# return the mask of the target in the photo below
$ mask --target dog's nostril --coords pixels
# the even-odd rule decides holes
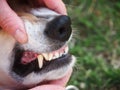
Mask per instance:
[[[60,28],[59,30],[59,34],[63,34],[64,32],[64,28]]]
[[[72,31],[71,26],[71,21],[69,17],[64,15],[63,15],[56,17],[56,18],[48,23],[46,29],[45,30],[45,34],[49,37],[53,39],[55,39],[61,41],[67,41],[68,40],[70,36]]]

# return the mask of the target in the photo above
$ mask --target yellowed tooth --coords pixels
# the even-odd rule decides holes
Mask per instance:
[[[43,64],[43,61],[44,59],[42,55],[38,55],[38,60],[39,68],[42,68]]]
[[[44,56],[45,60],[49,61],[49,54],[45,53],[41,54]]]
[[[53,57],[53,54],[51,53],[49,53],[49,61],[51,61]]]

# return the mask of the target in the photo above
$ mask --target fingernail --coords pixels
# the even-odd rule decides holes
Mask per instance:
[[[26,43],[27,41],[27,34],[21,30],[19,29],[17,29],[14,35],[14,37],[18,42],[22,43]]]

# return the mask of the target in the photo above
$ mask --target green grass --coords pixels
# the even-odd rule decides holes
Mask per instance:
[[[115,69],[105,61],[106,60],[101,57],[96,55],[91,51],[92,52],[88,52],[90,51],[84,48],[79,48],[82,47],[78,45],[76,46],[75,47],[71,49],[72,54],[76,55],[77,57],[77,62],[74,68],[74,71],[71,79],[69,84],[72,84],[77,86],[83,90],[111,90],[108,88],[118,87],[120,84],[120,69]],[[83,88],[79,85],[84,84],[85,84],[85,87]],[[77,52],[77,56],[76,54]]]
[[[75,85],[81,89],[79,90],[120,90],[120,68],[119,70],[120,62],[120,1],[118,0],[68,0],[63,0],[66,4],[68,11],[69,16],[71,17],[73,26],[75,29],[74,40],[75,38],[74,44],[72,41],[70,52],[77,57],[77,62],[74,68],[74,71],[71,79],[69,83]]]

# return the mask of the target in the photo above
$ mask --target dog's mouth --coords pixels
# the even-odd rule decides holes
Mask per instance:
[[[23,52],[23,55],[21,59],[21,63],[25,65],[26,64],[28,64],[35,60],[39,61],[38,62],[38,63],[40,70],[43,66],[44,61],[50,61],[55,60],[62,57],[68,53],[68,46],[65,46],[63,47],[58,50],[47,53],[41,53],[39,54],[31,51],[27,51]]]
[[[37,53],[30,51],[26,51],[19,49],[15,50],[15,58],[13,66],[13,68],[12,68],[15,73],[23,77],[27,75],[32,72],[40,73],[44,73],[49,71],[52,70],[57,69],[61,67],[70,63],[71,59],[71,55],[69,54],[68,53],[69,49],[68,46],[63,46],[63,47],[55,51],[50,52],[46,53]]]

